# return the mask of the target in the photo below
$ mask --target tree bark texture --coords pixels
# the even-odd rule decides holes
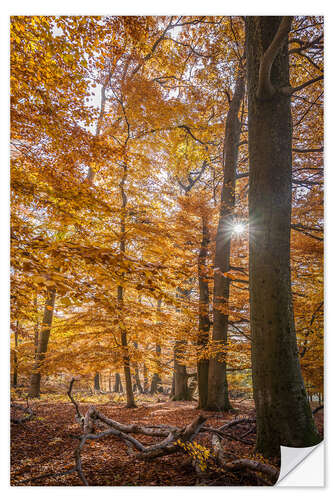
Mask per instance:
[[[174,374],[174,394],[172,394],[172,399],[176,401],[187,401],[192,399],[189,392],[188,387],[188,378],[187,373],[186,366],[183,361],[184,353],[184,349],[186,348],[187,340],[176,340],[174,346],[174,368],[173,366]],[[177,297],[185,300],[191,293],[192,289],[183,288],[177,287]]]
[[[209,287],[207,273],[207,261],[208,247],[210,239],[207,217],[205,213],[202,216],[202,240],[199,254],[198,263],[199,298],[199,323],[198,346],[204,348],[207,346],[209,339],[210,321],[209,314]],[[198,382],[199,401],[198,406],[200,408],[205,408],[207,404],[208,390],[208,378],[209,358],[203,358],[198,360],[197,364]]]
[[[230,280],[223,275],[230,270],[230,251],[234,217],[236,172],[241,126],[238,116],[241,103],[243,99],[245,86],[244,77],[241,73],[237,79],[234,94],[230,104],[226,122],[224,145],[224,163],[223,167],[224,177],[221,195],[221,202],[218,227],[216,238],[216,249],[214,267],[214,288],[213,307],[214,305],[212,340],[223,347],[227,344],[229,294]],[[221,353],[216,357],[210,358],[209,363],[207,408],[221,411],[230,409],[227,386],[225,354]]]
[[[45,353],[47,352],[48,343],[50,335],[54,311],[56,292],[55,288],[51,288],[53,289],[48,289],[47,294],[44,311],[42,326],[40,333],[39,338],[35,362],[34,371],[31,377],[29,393],[29,396],[39,398],[40,396],[40,390],[41,374],[40,370],[41,364],[45,357]]]
[[[127,331],[123,328],[121,328],[121,344],[123,348],[123,357],[125,381],[127,403],[126,407],[131,408],[136,407],[134,398],[131,375],[130,362],[130,358],[128,352]],[[125,212],[127,204],[127,198],[125,190],[125,184],[127,176],[127,165],[123,164],[123,175],[119,185],[122,201],[122,212],[120,224],[120,251],[123,256],[125,252]],[[117,291],[117,295],[119,307],[121,309],[123,308],[124,294],[124,289],[122,285],[119,285]]]
[[[284,36],[277,52],[276,48],[277,32],[282,20],[281,16],[246,17],[246,45],[249,107],[249,193],[250,251],[249,259],[253,386],[257,417],[257,450],[267,456],[279,454],[280,445],[292,447],[308,447],[319,442],[302,377],[299,360],[293,314],[290,271],[290,230],[292,191],[292,125],[290,107],[290,96],[278,91],[289,84],[288,35]],[[259,89],[259,71],[262,79],[265,74],[260,66],[262,60],[271,69],[266,75],[271,82],[262,82]],[[267,62],[267,54],[274,52],[274,60]],[[267,51],[274,38],[275,42],[274,51]],[[260,88],[275,89],[267,93],[261,92]]]
[[[12,383],[14,388],[17,387],[18,377],[18,361],[17,357],[18,341],[18,337],[19,323],[17,320],[14,332],[14,347],[15,347],[14,351],[13,362],[13,376]]]

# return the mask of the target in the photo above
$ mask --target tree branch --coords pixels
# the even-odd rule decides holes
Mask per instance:
[[[279,90],[282,94],[287,95],[291,95],[297,92],[318,81],[323,80],[323,75],[321,75],[319,76],[307,81],[300,85],[296,87],[283,87]]]
[[[293,16],[284,16],[276,33],[273,40],[262,57],[259,70],[259,79],[257,93],[257,99],[269,99],[275,94],[276,90],[271,82],[271,70],[275,59],[279,51],[285,42],[291,27]]]

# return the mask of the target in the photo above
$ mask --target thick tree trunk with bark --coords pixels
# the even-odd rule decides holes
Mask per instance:
[[[198,346],[204,348],[205,348],[209,340],[210,321],[209,314],[209,287],[207,273],[207,259],[208,247],[210,240],[207,216],[203,212],[202,217],[202,240],[199,254],[198,263],[199,298],[199,323]],[[207,404],[208,390],[208,378],[209,358],[203,358],[198,360],[197,364],[198,384],[199,399],[198,408],[205,408]]]
[[[47,348],[50,335],[53,317],[56,293],[55,287],[47,290],[47,298],[45,304],[42,326],[39,338],[34,369],[31,379],[29,392],[29,396],[39,398],[40,396],[40,387],[41,377],[40,366],[44,358],[47,351]]]
[[[186,341],[179,340],[175,342],[174,349],[174,394],[171,398],[175,401],[187,401],[192,400],[188,387],[188,377],[186,367],[183,363],[182,359],[184,348]]]
[[[237,78],[234,95],[230,103],[226,122],[224,146],[224,177],[221,195],[221,203],[218,228],[216,238],[216,249],[214,267],[214,293],[213,304],[214,308],[212,340],[222,347],[227,343],[228,319],[228,308],[230,280],[223,275],[230,270],[230,250],[234,215],[236,171],[238,156],[241,125],[238,117],[240,106],[244,96],[244,78],[242,74]],[[221,411],[230,409],[227,385],[225,355],[221,352],[218,356],[209,360],[208,393],[206,408]]]
[[[290,96],[278,90],[289,86],[288,38],[291,18],[265,17],[246,17],[246,39],[249,109],[249,164],[250,272],[250,299],[251,313],[253,386],[257,417],[257,450],[267,456],[279,454],[280,446],[299,447],[311,446],[321,441],[315,428],[302,377],[299,360],[294,323],[291,289],[290,266],[290,229],[292,190],[292,125],[290,107]]]
[[[186,347],[187,340],[176,340],[174,346],[174,368],[173,366],[174,374],[174,392],[172,395],[172,399],[176,401],[184,401],[193,400],[188,389],[188,377],[186,367],[183,360],[184,358],[184,351]],[[189,297],[192,291],[192,288],[185,288],[177,287],[177,297],[183,301]],[[177,309],[178,313],[181,309]],[[193,280],[189,280],[190,283]]]

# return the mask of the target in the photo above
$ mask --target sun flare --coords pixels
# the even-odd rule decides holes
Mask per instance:
[[[234,233],[239,234],[243,233],[245,229],[244,225],[240,223],[238,223],[234,225],[233,230]]]

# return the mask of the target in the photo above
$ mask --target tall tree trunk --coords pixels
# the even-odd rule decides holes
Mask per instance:
[[[306,447],[314,445],[320,441],[314,423],[301,372],[297,347],[293,313],[290,271],[290,230],[292,191],[292,125],[290,107],[290,94],[284,92],[283,88],[289,87],[288,34],[290,29],[291,17],[246,17],[246,41],[249,109],[249,209],[250,231],[250,298],[251,314],[253,387],[257,418],[257,450],[267,456],[279,454],[280,445],[292,447]]]
[[[55,287],[47,290],[47,298],[45,304],[42,326],[40,333],[35,362],[34,371],[31,377],[29,392],[29,396],[39,398],[40,396],[40,390],[41,374],[40,370],[41,364],[46,354],[52,324],[54,309],[56,293]]]
[[[129,408],[134,408],[136,407],[134,399],[133,389],[132,385],[130,365],[130,359],[128,353],[127,335],[126,330],[121,329],[121,344],[124,350],[123,358],[126,393],[127,402],[126,407]]]
[[[238,117],[240,106],[244,96],[245,83],[243,73],[237,77],[234,94],[230,104],[226,122],[224,145],[224,162],[223,169],[224,175],[218,228],[216,238],[216,249],[214,267],[213,330],[211,339],[223,347],[227,344],[229,294],[230,280],[223,275],[230,270],[230,250],[234,215],[236,171],[238,156],[241,125]],[[226,371],[226,354],[221,353],[209,360],[207,409],[222,411],[231,409],[228,395]]]
[[[17,387],[18,377],[18,361],[17,357],[18,341],[18,337],[19,323],[17,320],[14,332],[14,347],[15,347],[13,359],[13,377],[12,384],[15,389]]]
[[[34,299],[34,305],[36,317],[35,321],[34,334],[34,341],[35,351],[35,355],[36,357],[38,347],[39,335],[39,325],[38,306],[38,292],[36,289],[36,293]]]
[[[199,330],[197,343],[199,347],[204,348],[207,346],[209,339],[210,321],[209,314],[209,287],[207,273],[207,260],[208,246],[210,241],[209,230],[207,220],[207,216],[204,212],[202,215],[202,240],[199,254],[198,263],[199,298]],[[208,390],[208,380],[209,358],[202,358],[197,361],[198,385],[199,399],[198,408],[205,408],[207,404]]]
[[[94,377],[94,389],[97,393],[98,392],[101,390],[100,385],[100,374],[98,373],[96,373]]]
[[[130,360],[128,350],[127,333],[125,329],[121,327],[121,344],[123,348],[123,357],[125,381],[126,390],[127,406],[128,408],[132,408],[136,407],[134,399],[130,366]],[[123,167],[123,174],[119,186],[122,199],[122,209],[120,225],[120,247],[121,255],[124,256],[125,250],[125,214],[127,203],[127,198],[125,190],[125,184],[127,177],[127,166],[124,162]],[[123,309],[124,289],[122,285],[119,285],[117,295],[119,307],[121,310]]]

